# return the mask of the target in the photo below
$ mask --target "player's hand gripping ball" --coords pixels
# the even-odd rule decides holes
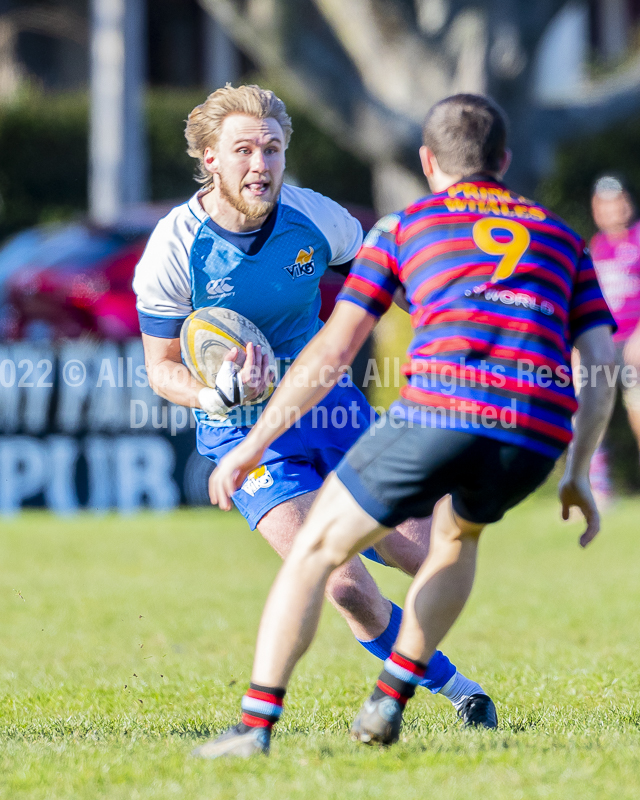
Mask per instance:
[[[276,375],[276,362],[272,348],[263,333],[248,319],[232,310],[218,307],[206,307],[194,311],[183,323],[180,337],[182,358],[192,375],[210,388],[201,390],[199,397],[202,408],[212,415],[224,415],[233,407],[244,404],[249,405],[266,400],[274,390],[270,380],[262,392],[247,401],[245,388],[239,371],[246,358],[248,343],[261,348],[262,359],[266,361],[272,375]],[[237,349],[239,355],[235,361],[225,359],[233,348]],[[257,374],[263,368],[257,363],[254,368]]]

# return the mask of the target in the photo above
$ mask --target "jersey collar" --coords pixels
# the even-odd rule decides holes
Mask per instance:
[[[200,222],[205,222],[209,217],[200,202],[200,197],[203,192],[199,190],[188,200],[187,205],[189,209]]]
[[[505,189],[506,187],[503,181],[497,178],[493,174],[487,173],[475,173],[467,176],[463,176],[460,180],[451,185],[467,182],[465,183],[488,183],[497,185]]]
[[[199,190],[186,202],[189,209],[200,222],[205,222],[210,219],[209,215],[204,209],[200,201],[201,194],[204,194],[203,190]],[[262,227],[266,225],[272,217],[276,217],[280,209],[281,201],[281,192],[277,200],[276,205],[271,215],[265,222]]]

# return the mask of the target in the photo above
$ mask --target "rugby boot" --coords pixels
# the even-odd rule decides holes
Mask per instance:
[[[465,727],[483,727],[489,729],[493,729],[497,728],[498,721],[496,708],[491,698],[484,694],[474,694],[465,699],[463,703],[457,712]]]
[[[216,739],[208,741],[193,751],[192,755],[200,758],[213,759],[221,757],[231,757],[248,758],[257,754],[269,754],[271,731],[265,727],[257,727],[245,729],[245,725],[239,724],[229,729]]]
[[[396,700],[388,695],[375,700],[368,698],[354,721],[351,730],[351,739],[368,744],[377,743],[389,746],[398,740],[402,722],[403,706]]]

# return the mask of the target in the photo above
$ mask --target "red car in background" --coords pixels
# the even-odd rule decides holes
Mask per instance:
[[[173,206],[157,204],[138,207],[128,211],[126,219],[110,228],[98,228],[79,222],[42,226],[25,231],[12,238],[0,250],[0,337],[11,340],[75,338],[87,333],[103,339],[124,340],[140,335],[134,297],[131,285],[135,266],[156,223]],[[343,281],[343,277],[328,270],[321,282],[322,301],[321,318],[325,321],[330,314]],[[376,221],[374,211],[348,206],[349,210],[361,223],[366,232]]]

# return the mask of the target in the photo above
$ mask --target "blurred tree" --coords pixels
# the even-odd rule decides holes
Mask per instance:
[[[602,127],[640,103],[636,68],[595,92],[593,84],[563,106],[542,108],[534,99],[535,58],[541,39],[566,0],[541,0],[525,3],[520,0],[264,0],[199,0],[271,80],[313,116],[317,123],[355,153],[372,163],[376,205],[381,213],[401,206],[424,191],[417,156],[421,122],[427,109],[440,98],[457,91],[489,92],[506,110],[511,120],[511,142],[515,156],[509,182],[522,192],[531,193],[550,160],[555,142],[571,130]]]
[[[578,136],[560,146],[556,154],[553,173],[544,177],[538,186],[536,195],[543,203],[561,216],[586,239],[590,239],[596,231],[591,214],[590,199],[593,184],[598,177],[606,173],[612,173],[623,177],[632,194],[638,209],[640,209],[640,118],[636,115],[595,135]]]

